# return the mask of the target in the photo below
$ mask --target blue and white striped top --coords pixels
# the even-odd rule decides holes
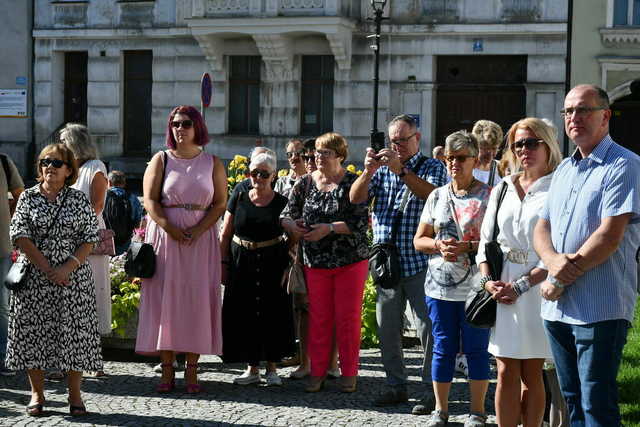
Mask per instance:
[[[596,230],[603,219],[628,213],[633,214],[622,241],[614,253],[603,263],[588,271],[573,284],[567,287],[559,300],[554,302],[543,300],[541,314],[544,319],[578,325],[618,319],[633,321],[634,308],[637,297],[637,263],[635,258],[640,242],[640,156],[615,143],[608,134],[586,158],[582,158],[578,149],[560,164],[554,174],[546,202],[539,217],[550,221],[552,244],[558,253],[575,253]]]

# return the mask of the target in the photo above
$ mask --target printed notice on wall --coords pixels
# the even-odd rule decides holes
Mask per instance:
[[[27,117],[27,89],[0,89],[0,117],[7,117],[22,118]]]

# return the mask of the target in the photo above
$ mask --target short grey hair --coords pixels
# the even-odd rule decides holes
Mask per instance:
[[[108,173],[108,179],[112,186],[124,187],[126,184],[126,176],[124,172],[118,170],[114,170]]]
[[[440,146],[435,146],[432,152],[432,156],[433,158],[437,158],[437,156],[444,154],[444,147]]]
[[[407,114],[402,114],[393,118],[388,124],[388,128],[389,128],[399,122],[403,122],[408,125],[412,130],[417,129],[417,123],[415,118],[414,117]]]
[[[267,152],[259,153],[253,156],[250,163],[249,168],[252,169],[257,166],[261,164],[266,164],[270,172],[275,172],[276,170],[277,159],[275,154],[272,150],[268,150],[272,152]]]
[[[268,153],[274,156],[275,157],[276,156],[275,152],[267,147],[261,146],[255,146],[257,147],[253,147],[249,153],[249,159],[251,159],[259,154],[264,153]]]
[[[477,137],[473,134],[464,130],[455,132],[446,137],[445,144],[445,151],[447,154],[453,152],[468,150],[470,155],[474,157],[478,157],[479,151],[479,146]]]
[[[92,140],[87,127],[85,125],[77,123],[67,123],[59,134],[60,141],[66,145],[73,153],[76,160],[80,163],[90,160],[98,159],[99,157],[97,147]]]

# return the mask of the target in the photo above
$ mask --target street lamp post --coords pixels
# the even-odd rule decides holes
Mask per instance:
[[[371,146],[376,152],[384,148],[384,132],[379,132],[377,127],[378,113],[379,70],[380,42],[381,22],[387,18],[383,17],[384,8],[386,4],[387,0],[371,0],[370,2],[374,12],[374,17],[369,19],[374,21],[375,25],[375,34],[367,36],[369,38],[373,38],[374,40],[370,47],[374,52],[375,59],[374,66],[374,75],[373,80],[374,84],[373,101],[373,124],[370,136],[370,140]]]

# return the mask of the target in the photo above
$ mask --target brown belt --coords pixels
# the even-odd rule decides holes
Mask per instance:
[[[172,205],[166,205],[162,207],[165,208],[182,208],[188,210],[198,210],[207,211],[209,208],[209,206],[203,206],[196,204],[176,204]]]
[[[257,242],[253,241],[240,239],[237,235],[234,235],[232,240],[237,244],[249,250],[253,250],[266,247],[275,245],[279,243],[284,240],[284,236],[279,236],[276,238],[270,240]]]

